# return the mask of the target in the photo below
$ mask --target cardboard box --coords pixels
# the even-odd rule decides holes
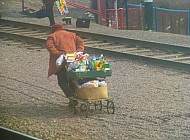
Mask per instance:
[[[84,87],[80,89],[77,89],[76,92],[76,97],[78,97],[80,99],[85,99],[89,100],[93,99],[91,100],[96,99],[106,99],[108,98],[108,94],[107,90],[108,91],[107,87]]]

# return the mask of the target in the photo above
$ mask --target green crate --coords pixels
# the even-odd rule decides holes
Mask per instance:
[[[89,71],[81,72],[67,71],[67,77],[70,78],[87,78],[100,77],[104,77],[111,76],[112,73],[111,70],[107,70],[109,71]]]

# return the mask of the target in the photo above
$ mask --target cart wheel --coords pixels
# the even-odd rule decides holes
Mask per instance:
[[[110,114],[114,114],[115,110],[115,107],[113,101],[108,101],[107,104],[107,112]]]
[[[80,110],[81,113],[86,111],[86,104],[84,102],[82,105],[81,103]]]
[[[82,105],[81,103],[80,110],[81,113],[85,112],[86,116],[87,117],[88,117],[89,105],[89,103],[83,103]]]
[[[102,110],[102,101],[99,101],[95,102],[95,110],[103,111]]]
[[[77,109],[75,105],[74,108],[74,114],[77,114]]]

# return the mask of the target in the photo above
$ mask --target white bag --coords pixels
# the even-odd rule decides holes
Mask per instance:
[[[64,60],[64,55],[62,53],[62,56],[61,54],[59,58],[57,58],[56,63],[56,67],[59,68],[62,64]]]

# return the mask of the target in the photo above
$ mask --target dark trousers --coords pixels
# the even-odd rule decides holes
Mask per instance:
[[[152,4],[154,3],[151,2],[146,2],[145,5],[145,30],[152,30],[153,28],[153,8]]]
[[[53,4],[49,5],[50,4],[46,5],[47,12],[47,16],[48,16],[50,22],[50,26],[54,25],[55,23],[53,11],[53,7],[54,5]]]
[[[73,97],[75,94],[73,88],[69,85],[71,85],[71,81],[67,78],[66,73],[66,69],[64,68],[62,69],[58,72],[57,71],[57,76],[58,84],[64,93],[67,98],[69,97]]]

